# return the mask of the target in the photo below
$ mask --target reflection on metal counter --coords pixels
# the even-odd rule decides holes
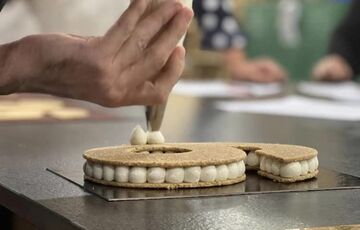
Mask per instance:
[[[47,170],[83,188],[87,191],[96,195],[108,201],[137,200],[166,199],[200,197],[213,197],[222,196],[245,195],[268,193],[295,192],[317,191],[324,190],[338,190],[345,189],[360,188],[360,178],[330,170],[322,168],[320,168],[320,172],[316,179],[290,184],[285,184],[274,182],[265,178],[261,178],[254,172],[247,172],[247,181],[237,184],[228,186],[208,188],[192,189],[167,190],[145,189],[133,189],[119,188],[101,185],[89,182],[84,182],[83,177],[83,173],[80,168],[78,171],[68,171],[52,168],[48,168]]]

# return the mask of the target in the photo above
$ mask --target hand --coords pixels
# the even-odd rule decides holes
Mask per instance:
[[[313,79],[317,80],[340,81],[350,80],[353,76],[353,72],[351,68],[345,59],[338,55],[328,55],[318,62],[314,68],[312,74]]]
[[[0,76],[0,94],[19,92],[38,92],[85,100],[110,107],[139,104],[156,104],[164,102],[183,71],[185,51],[183,47],[177,47],[177,43],[185,33],[193,15],[192,11],[174,0],[164,1],[149,13],[148,9],[153,0],[133,0],[129,7],[119,19],[103,37],[84,37],[61,34],[36,35],[27,37],[11,44],[0,47],[8,54]]]
[[[227,68],[230,73],[232,78],[236,80],[248,81],[261,82],[274,82],[283,81],[287,78],[287,74],[285,70],[277,63],[273,60],[269,58],[260,58],[248,60],[242,52],[243,51],[236,51],[236,53],[232,52],[226,54],[225,60],[227,65]]]

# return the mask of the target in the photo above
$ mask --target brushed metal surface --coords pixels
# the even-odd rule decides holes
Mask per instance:
[[[48,168],[47,170],[83,188],[87,191],[96,195],[108,201],[144,200],[159,199],[191,198],[202,197],[217,197],[222,196],[245,195],[265,193],[297,192],[352,189],[360,189],[360,178],[330,170],[322,168],[319,169],[319,175],[315,178],[301,182],[287,184],[275,182],[260,176],[254,171],[250,171],[246,172],[246,181],[233,185],[209,188],[187,189],[170,190],[158,189],[138,189],[120,188],[111,186],[107,186],[83,180],[83,173],[81,169],[75,169],[70,171]]]

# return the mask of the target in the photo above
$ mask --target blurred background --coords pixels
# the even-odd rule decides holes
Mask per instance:
[[[246,38],[247,42],[244,46],[244,50],[250,58],[262,56],[269,56],[282,65],[287,70],[291,80],[305,80],[309,78],[314,64],[322,57],[326,54],[330,39],[336,27],[344,16],[348,9],[350,1],[332,0],[235,0],[227,2],[233,5],[231,7],[233,14],[237,20],[240,28],[243,32]],[[211,77],[217,73],[217,77],[224,76],[223,72],[219,73],[221,66],[221,55],[214,52],[201,52],[201,33],[195,20],[189,32],[186,45],[190,54],[189,60],[192,73],[188,73],[189,76],[201,76],[203,75]],[[209,67],[216,69],[215,71]],[[205,70],[206,74],[202,74]]]
[[[221,110],[234,112],[269,113],[277,112],[280,104],[285,116],[292,110],[294,115],[299,115],[313,107],[319,108],[314,102],[300,98],[298,94],[329,99],[333,101],[360,102],[360,87],[353,81],[357,72],[350,70],[358,65],[357,60],[347,63],[341,58],[328,58],[330,44],[339,26],[353,5],[351,0],[194,0],[193,7],[195,17],[189,29],[184,45],[187,50],[186,66],[182,79],[174,88],[173,94],[177,95],[216,99],[220,102],[207,105]],[[127,7],[130,1],[106,0],[10,0],[0,14],[0,43],[7,43],[31,34],[59,32],[88,36],[102,36]],[[41,108],[44,115],[51,119],[61,117],[69,119],[86,116],[107,117],[103,114],[94,114],[90,111],[76,111],[76,106],[71,102],[63,101],[62,106],[54,106],[62,111],[50,111],[53,107],[37,106],[42,103],[35,98],[23,102],[21,97],[1,97],[0,110],[0,117],[6,120],[30,118],[35,116],[33,111],[17,112],[21,109],[33,110]],[[265,106],[261,104],[221,104],[223,99],[232,99],[237,102],[248,99],[265,99],[279,96],[283,101],[269,101],[272,111],[264,111]],[[342,75],[343,77],[334,82],[322,81],[314,81],[313,74],[317,72],[322,76]],[[324,118],[323,114],[330,114],[334,107],[320,103],[324,110],[319,114],[305,115]],[[81,104],[97,111],[114,111],[83,102]],[[188,100],[182,101],[181,105],[196,108]],[[318,62],[323,64],[319,71],[315,71]],[[359,114],[351,111],[340,115],[341,119],[349,113]],[[259,111],[255,110],[250,106],[259,106]],[[340,43],[344,40],[338,31]],[[52,105],[57,102],[48,102],[44,104]]]
[[[225,48],[243,49],[249,58],[264,56],[270,57],[284,68],[292,80],[301,80],[308,79],[314,65],[326,52],[330,37],[348,9],[350,1],[346,0],[202,0],[193,4],[203,5],[201,10],[205,11],[200,14],[196,11],[197,19],[193,21],[186,40],[185,45],[188,51],[188,62],[184,78],[229,78],[229,71],[224,67],[223,52]],[[128,5],[115,0],[98,1],[94,0],[81,1],[63,0],[46,1],[38,0],[12,0],[4,9],[0,16],[0,43],[4,43],[18,39],[28,34],[50,32],[60,32],[85,35],[102,35],[126,7]],[[224,24],[224,30],[229,37],[222,40],[238,39],[238,44],[228,45],[221,47],[211,47],[203,41],[205,36],[215,36],[211,33],[206,32],[212,28],[219,30],[217,24]],[[236,20],[237,26],[228,18],[219,22],[219,16],[225,12],[230,13]],[[232,33],[239,34],[239,30],[244,39],[234,37]],[[219,42],[221,46],[221,36],[216,36]]]

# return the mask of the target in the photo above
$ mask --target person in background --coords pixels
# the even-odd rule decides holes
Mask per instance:
[[[194,13],[202,33],[202,39],[201,44],[203,49],[219,51],[223,53],[224,63],[232,78],[237,80],[261,82],[269,82],[282,81],[286,79],[287,73],[277,62],[270,58],[266,57],[252,59],[248,59],[244,49],[247,42],[245,34],[241,31],[237,21],[231,12],[231,0],[204,0],[200,1],[193,1],[193,7]]]
[[[157,7],[149,12],[148,9],[153,0],[133,0],[128,8],[105,34],[93,37],[59,33],[31,35],[16,41],[0,45],[0,96],[20,92],[34,92],[50,94],[93,102],[105,106],[113,107],[129,105],[143,105],[158,104],[164,102],[183,71],[185,51],[183,47],[176,45],[185,33],[193,15],[192,11],[177,1],[173,0],[164,1]],[[0,7],[4,6],[5,0],[0,0]]]
[[[348,13],[342,22],[338,27],[332,37],[327,55],[320,60],[313,69],[313,78],[317,80],[342,81],[353,79],[355,76],[360,74],[360,0],[353,0]]]

